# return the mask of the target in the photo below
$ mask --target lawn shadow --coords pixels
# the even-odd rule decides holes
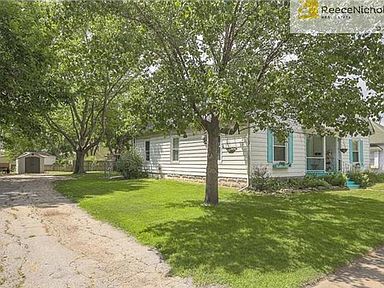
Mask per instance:
[[[130,180],[122,179],[107,179],[99,175],[91,176],[87,175],[86,177],[80,177],[77,179],[71,179],[71,181],[57,181],[55,184],[55,188],[63,194],[73,200],[78,202],[86,198],[91,198],[109,194],[116,192],[130,192],[139,190],[143,189],[149,185],[146,179],[128,179]]]
[[[325,273],[352,260],[359,254],[384,242],[384,202],[372,199],[326,193],[312,193],[288,197],[254,196],[234,194],[214,208],[206,206],[204,216],[190,220],[172,221],[151,226],[142,232],[153,234],[160,239],[156,246],[176,270],[180,272],[197,269],[202,266],[208,271],[223,270],[232,274],[238,274],[250,269],[261,273],[278,271],[287,272],[310,267],[320,273]],[[179,208],[202,205],[200,201],[186,201],[173,204],[168,208]]]

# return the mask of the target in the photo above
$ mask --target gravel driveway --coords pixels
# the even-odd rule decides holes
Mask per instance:
[[[156,252],[138,243],[131,237],[107,224],[95,220],[64,197],[52,189],[52,182],[61,177],[35,175],[36,176],[20,176],[0,177],[0,287],[20,287],[49,288],[75,287],[192,287],[192,280],[166,276],[169,269]]]

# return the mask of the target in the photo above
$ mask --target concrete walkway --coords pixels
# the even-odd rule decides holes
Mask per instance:
[[[0,177],[0,287],[12,288],[17,287],[49,288],[74,287],[78,288],[87,287],[192,287],[192,280],[175,277],[168,277],[169,267],[164,263],[156,252],[138,243],[131,237],[107,224],[97,221],[52,189],[52,181],[59,177],[37,176],[22,176]]]
[[[321,281],[316,285],[312,288],[384,288],[384,247],[360,259],[351,265],[341,269],[336,273],[328,278]]]

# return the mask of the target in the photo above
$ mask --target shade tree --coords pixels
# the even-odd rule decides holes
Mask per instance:
[[[205,203],[216,205],[218,201],[218,160],[217,149],[220,133],[231,127],[240,126],[249,121],[256,130],[269,128],[281,134],[292,129],[292,124],[298,124],[322,133],[331,133],[330,126],[342,135],[358,132],[368,133],[368,117],[375,117],[382,108],[382,99],[377,95],[363,96],[357,83],[366,66],[360,64],[363,54],[355,50],[359,45],[370,47],[373,37],[356,37],[352,35],[317,35],[291,34],[289,30],[289,1],[190,1],[171,0],[148,3],[129,1],[121,11],[128,21],[134,21],[142,27],[149,47],[144,56],[146,62],[145,93],[148,113],[144,116],[158,129],[182,134],[192,126],[208,134]],[[374,48],[368,48],[373,58],[378,57]],[[379,79],[375,78],[375,71],[369,78],[376,83]]]

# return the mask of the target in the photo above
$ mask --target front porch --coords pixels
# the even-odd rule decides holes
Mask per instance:
[[[344,171],[346,167],[343,167],[342,155],[341,148],[342,143],[340,138],[329,136],[308,135],[306,139],[306,174],[308,175],[323,176],[329,173],[339,172]]]

